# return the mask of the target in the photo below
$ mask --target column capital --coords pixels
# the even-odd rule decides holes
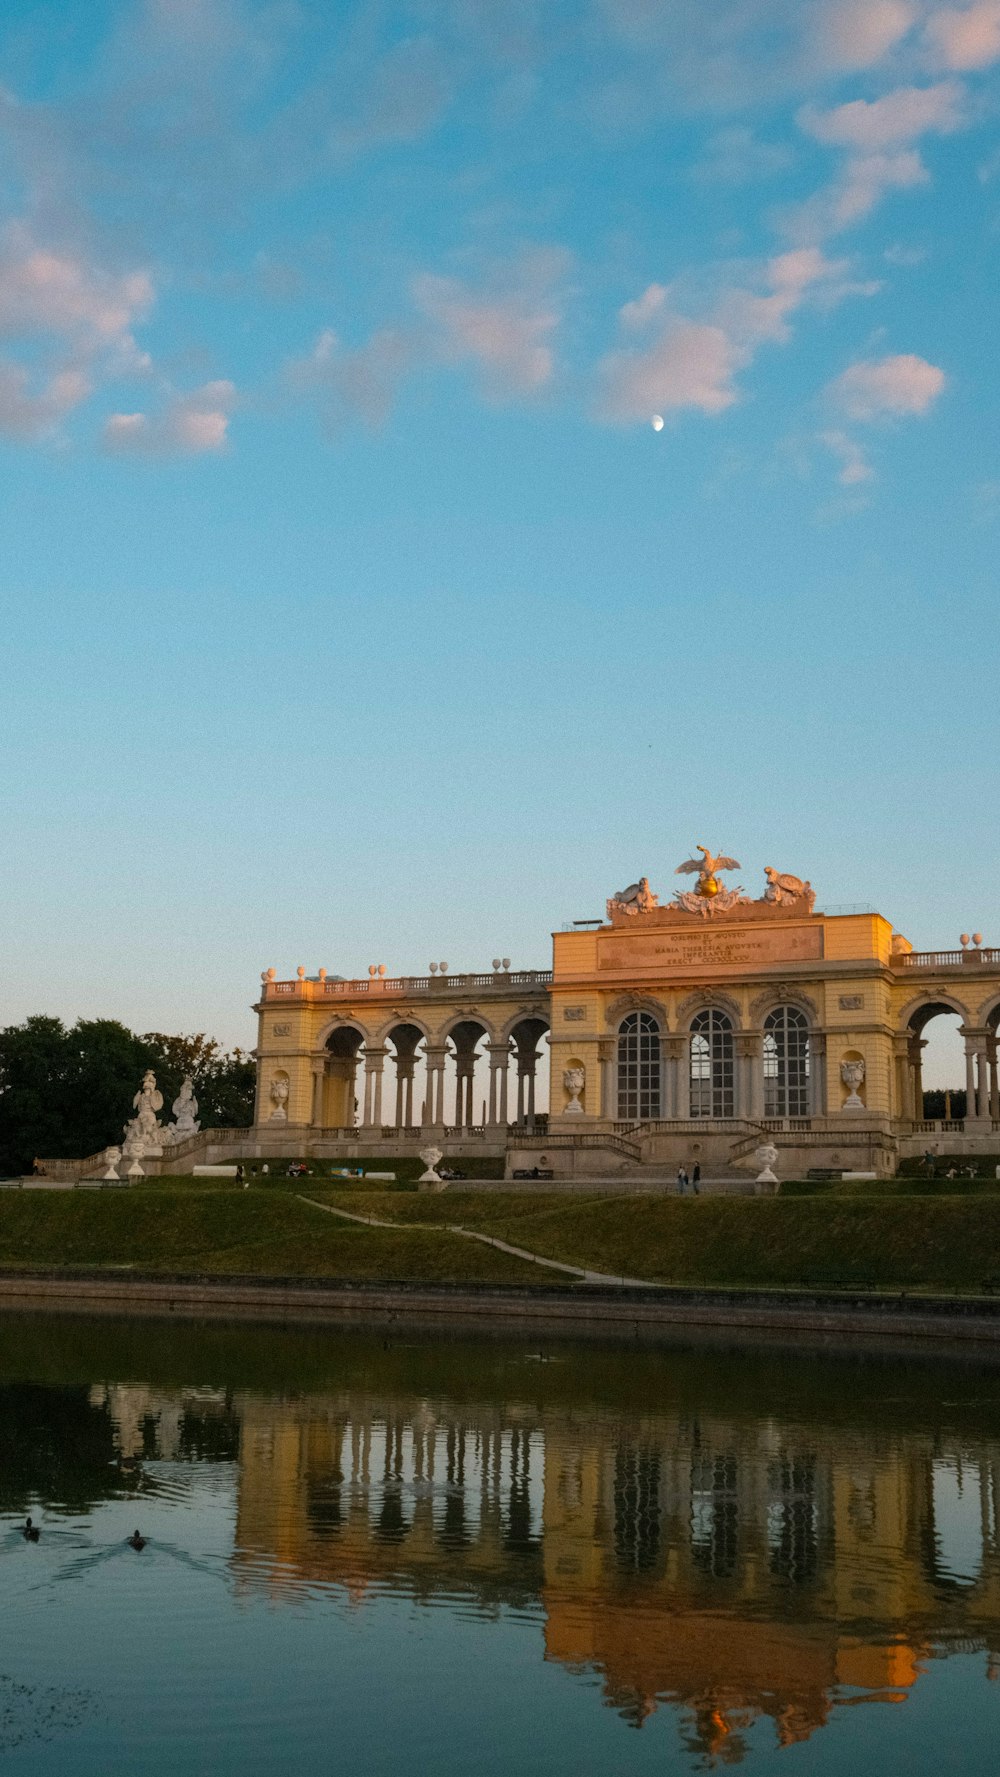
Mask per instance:
[[[509,1039],[500,1041],[491,1041],[486,1045],[491,1067],[498,1067],[508,1061],[512,1052]]]

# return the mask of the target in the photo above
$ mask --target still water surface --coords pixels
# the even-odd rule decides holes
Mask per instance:
[[[37,1316],[0,1325],[0,1763],[4,1776],[311,1772],[433,1777],[679,1773],[739,1764],[762,1773],[994,1773],[1000,1751],[1000,1370],[966,1359],[859,1357],[683,1345],[657,1350],[320,1330],[78,1321]],[[17,1528],[29,1511],[43,1529],[34,1545]],[[150,1541],[138,1554],[124,1540],[138,1526]]]

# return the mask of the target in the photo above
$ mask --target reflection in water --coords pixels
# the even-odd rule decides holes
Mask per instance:
[[[275,1383],[272,1334],[266,1387],[249,1375],[216,1387],[189,1387],[169,1375],[154,1382],[8,1383],[0,1388],[3,1512],[78,1510],[126,1490],[170,1490],[177,1465],[230,1465],[234,1520],[227,1572],[235,1600],[280,1603],[331,1592],[362,1608],[389,1594],[488,1619],[507,1606],[540,1634],[543,1657],[572,1674],[597,1675],[607,1705],[638,1727],[664,1703],[679,1706],[683,1744],[697,1761],[738,1762],[750,1753],[752,1726],[768,1717],[779,1746],[808,1740],[845,1703],[905,1703],[928,1660],[956,1651],[985,1653],[988,1676],[1000,1669],[999,1377],[963,1372],[947,1412],[934,1406],[945,1366],[841,1365],[822,1359],[672,1352],[573,1354],[542,1372],[515,1347],[417,1346],[385,1357],[359,1335],[326,1338],[324,1363],[296,1388],[294,1335],[286,1334],[286,1384]]]

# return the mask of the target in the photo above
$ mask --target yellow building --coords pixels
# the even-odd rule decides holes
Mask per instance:
[[[696,1158],[709,1173],[751,1166],[756,1148],[769,1141],[781,1149],[783,1170],[813,1166],[892,1172],[901,1156],[932,1146],[940,1153],[995,1149],[1000,1131],[996,1036],[1000,1017],[1000,952],[966,936],[956,952],[920,953],[877,911],[819,912],[809,883],[769,869],[759,897],[724,885],[721,876],[739,865],[702,849],[679,869],[698,880],[663,904],[645,879],[609,899],[604,921],[581,921],[552,935],[552,969],[513,972],[501,958],[486,973],[449,973],[444,963],[422,976],[391,976],[375,965],[361,980],[265,974],[257,1007],[259,1080],[252,1153],[339,1155],[413,1152],[431,1139],[449,1155],[486,1153],[505,1158],[508,1172],[534,1167],[560,1175],[638,1175]],[[941,1013],[958,1016],[965,1048],[966,1116],[933,1122],[923,1117],[922,1059],[925,1025]],[[548,1054],[548,1106],[544,1110],[538,1080]]]

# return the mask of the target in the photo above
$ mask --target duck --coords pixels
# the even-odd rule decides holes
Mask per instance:
[[[37,1543],[40,1537],[40,1529],[33,1524],[32,1518],[28,1516],[22,1531],[22,1535],[26,1541]]]
[[[148,1539],[142,1536],[137,1527],[130,1538],[126,1539],[129,1546],[138,1551],[140,1551],[145,1548]]]

